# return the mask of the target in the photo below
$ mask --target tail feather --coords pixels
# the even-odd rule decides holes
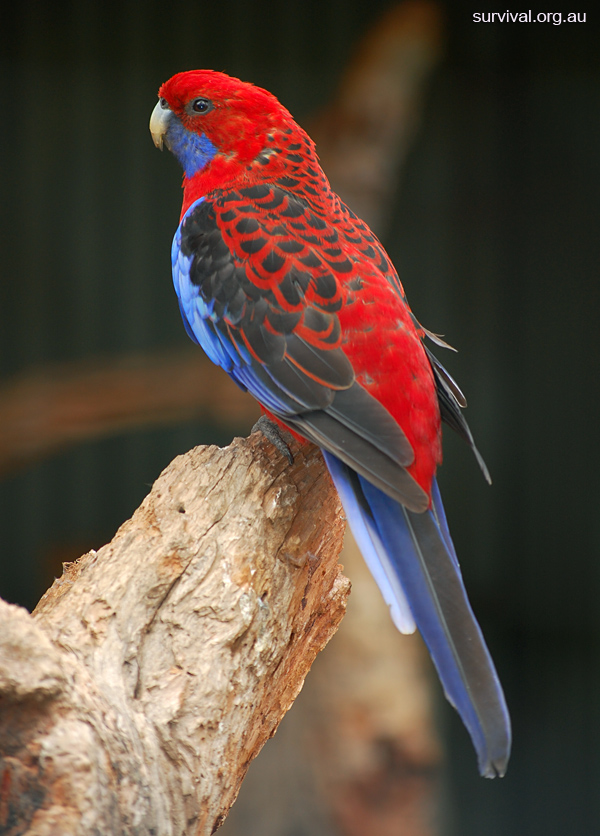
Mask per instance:
[[[511,739],[510,722],[501,686],[481,632],[468,601],[437,486],[434,481],[432,508],[423,514],[409,511],[329,453],[325,457],[360,548],[391,610],[396,624],[405,631],[413,619],[428,647],[448,699],[457,710],[470,734],[477,753],[481,775],[488,777],[504,774],[510,752]]]
[[[416,624],[396,571],[387,555],[376,526],[361,491],[356,489],[358,475],[332,454],[324,450],[323,455],[336,486],[355,539],[363,557],[377,584],[387,605],[395,625],[401,633],[410,634],[416,630]]]

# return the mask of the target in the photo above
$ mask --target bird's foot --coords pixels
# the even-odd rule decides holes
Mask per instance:
[[[281,454],[287,458],[291,465],[294,461],[291,451],[281,435],[281,431],[278,425],[265,415],[262,415],[252,428],[252,432],[259,431],[265,436]]]

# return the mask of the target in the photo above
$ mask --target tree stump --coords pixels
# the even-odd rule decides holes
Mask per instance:
[[[295,460],[292,466],[257,432],[248,439],[236,439],[228,448],[199,447],[174,460],[158,478],[144,502],[108,545],[64,566],[64,573],[45,594],[32,615],[21,608],[0,602],[0,832],[9,836],[84,836],[88,834],[180,836],[212,834],[225,818],[251,760],[274,731],[299,692],[313,660],[334,633],[344,613],[349,584],[337,562],[345,528],[339,501],[317,447],[289,442]]]

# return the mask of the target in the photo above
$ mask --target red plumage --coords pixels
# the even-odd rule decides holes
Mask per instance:
[[[321,311],[334,308],[325,332],[303,327],[302,318],[294,331],[318,348],[330,349],[339,344],[350,362],[357,381],[391,413],[413,446],[414,460],[407,470],[429,495],[435,470],[442,458],[440,416],[434,376],[422,342],[424,334],[410,310],[396,272],[378,239],[334,194],[320,166],[313,142],[275,97],[260,88],[209,70],[177,74],[161,87],[159,94],[188,131],[201,131],[220,151],[207,167],[184,179],[183,215],[199,197],[214,196],[217,224],[234,255],[248,265],[246,271],[258,288],[271,290],[281,310],[292,312],[312,305]],[[334,275],[337,285],[333,298],[320,299],[313,283],[295,307],[283,296],[279,283],[292,267],[315,278]],[[263,197],[219,200],[224,192],[261,184],[282,189],[303,201],[310,210],[302,215],[286,217],[288,198],[273,208],[273,188],[267,188]],[[197,94],[209,99],[214,107],[208,114],[191,114],[188,104]],[[281,265],[275,270],[265,270],[263,263],[266,250],[271,254],[271,266]],[[333,330],[340,335],[331,343]]]

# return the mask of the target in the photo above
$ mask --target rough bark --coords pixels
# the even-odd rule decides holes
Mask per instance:
[[[431,664],[420,637],[399,635],[353,539],[347,533],[341,561],[353,584],[347,612],[333,642],[317,658],[301,694],[274,737],[250,769],[239,796],[223,828],[223,836],[280,836],[283,832],[316,836],[434,836],[438,831],[437,823],[442,754],[434,719],[434,695],[439,686],[432,675]]]
[[[301,688],[312,661],[338,627],[350,587],[337,563],[344,525],[337,497],[317,448],[293,444],[293,467],[258,433],[245,440],[236,439],[228,448],[200,447],[176,459],[159,477],[147,498],[109,544],[68,565],[32,613],[5,603],[0,606],[0,833],[52,836],[210,834],[219,826],[235,798],[249,763],[274,731]]]

